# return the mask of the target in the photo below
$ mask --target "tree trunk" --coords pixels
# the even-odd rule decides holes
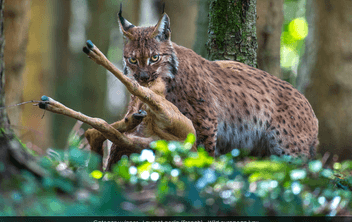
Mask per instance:
[[[258,46],[258,53],[257,57],[258,61],[258,68],[263,70],[273,75],[282,79],[281,69],[280,64],[280,41],[282,29],[283,19],[283,6],[284,0],[257,0],[257,16],[258,16],[256,28],[257,28]]]
[[[118,9],[115,2],[107,1],[96,1],[77,1],[76,4],[86,4],[87,11],[82,13],[83,6],[77,5],[73,5],[70,1],[58,2],[57,6],[58,10],[59,23],[57,37],[57,81],[56,95],[52,97],[72,108],[83,112],[90,116],[98,117],[103,119],[107,119],[106,99],[107,85],[107,74],[106,70],[90,61],[82,51],[82,48],[86,40],[90,39],[101,48],[104,53],[107,53],[110,42],[110,32],[115,21],[114,14]],[[68,135],[75,121],[59,115],[54,115],[55,137],[55,147],[64,147],[66,143]],[[76,32],[79,28],[83,37],[72,45],[75,36],[71,36],[72,32]],[[87,22],[80,21],[85,15],[89,18]],[[81,13],[76,16],[75,13]]]
[[[205,1],[199,1],[198,4],[198,14],[197,23],[196,27],[197,27],[195,39],[193,47],[193,50],[204,58],[208,58],[208,54],[207,50],[206,45],[208,39],[208,35],[209,17],[208,18],[209,10],[209,1],[207,0],[203,0]]]
[[[54,20],[55,14],[54,5],[54,1],[31,0],[31,15],[29,28],[28,43],[26,47],[26,62],[23,74],[23,101],[38,99],[44,94],[49,95],[53,95],[53,77],[55,73],[55,60],[53,51],[55,42],[53,31],[55,30],[55,24]],[[46,148],[52,146],[51,117],[42,118],[43,112],[34,108],[31,104],[22,106],[21,126],[19,134],[15,131],[23,143],[27,144],[27,147],[40,153],[44,153]],[[20,90],[19,86],[11,89]],[[15,108],[10,108],[9,112],[13,110]],[[8,72],[6,76],[10,75]]]
[[[352,22],[351,17],[352,5],[352,1],[333,1],[307,0],[307,19],[309,26],[309,33],[306,40],[306,49],[302,62],[300,76],[310,77],[310,82],[307,87],[301,83],[307,81],[300,79],[300,87],[304,90],[309,101],[310,101],[319,121],[319,134],[320,146],[318,151],[323,154],[328,151],[333,154],[339,155],[340,159],[352,159],[352,128],[351,124],[352,120],[352,77],[351,72],[352,68],[351,64],[352,56]]]
[[[253,67],[257,67],[257,56],[256,52],[258,47],[256,33],[256,0],[210,0],[209,17],[209,39],[207,44],[210,60],[235,60],[244,63]]]
[[[12,0],[10,1],[5,1],[4,14],[4,30],[6,41],[4,52],[6,56],[5,58],[6,70],[5,90],[6,94],[6,105],[16,104],[22,102],[23,84],[23,70],[25,66],[26,48],[28,40],[28,33],[30,17],[30,12],[31,0]],[[12,111],[8,113],[10,121],[15,130],[21,125],[21,114],[23,106],[17,106],[10,109]],[[18,136],[19,133],[15,132]]]
[[[114,122],[124,117],[124,116],[127,111],[127,105],[130,99],[130,94],[121,82],[116,79],[116,77],[111,74],[107,74],[107,80],[108,84],[107,86],[108,90],[107,101],[107,107],[109,111],[108,116],[105,120],[108,122]],[[109,50],[109,53],[107,53],[107,58],[115,64],[118,68],[122,70],[123,48],[123,36],[120,31],[118,25],[117,20],[114,20],[116,14],[111,11],[110,18],[113,22],[113,27],[111,31]],[[133,24],[137,25],[141,17],[140,13],[135,13],[140,11],[140,0],[132,1],[124,1],[122,7],[122,11],[123,17],[127,18],[127,20]],[[114,7],[115,11],[119,10],[120,4],[117,0],[116,3],[119,4]]]
[[[179,45],[181,45],[187,48],[192,48],[194,40],[196,29],[197,5],[197,1],[183,0],[168,0],[160,2],[165,2],[165,11],[168,15],[170,19],[171,31],[171,40]],[[162,11],[157,14],[158,21],[160,19]],[[157,23],[153,24],[154,25]]]
[[[43,173],[32,156],[27,153],[23,148],[21,144],[18,140],[14,135],[14,133],[10,127],[6,109],[0,109],[0,182],[8,178],[15,174],[19,173],[21,169],[25,168],[26,169],[33,172],[38,175],[43,175]],[[4,83],[5,79],[4,60],[4,46],[5,42],[3,29],[4,27],[4,19],[3,15],[4,9],[4,1],[0,0],[0,80],[0,107],[3,107],[5,104],[5,92]]]
[[[82,66],[77,62],[77,58],[72,55],[69,46],[69,35],[70,21],[72,17],[71,1],[55,1],[55,16],[57,19],[54,38],[56,43],[54,50],[55,54],[55,78],[54,76],[55,84],[55,90],[53,98],[74,109],[82,111],[81,106],[82,99],[80,94],[82,86],[80,83],[83,73]],[[75,124],[75,119],[68,119],[59,115],[53,115],[53,124],[54,148],[61,148],[65,147],[71,127]]]
[[[88,59],[86,55],[80,52],[83,58],[82,62],[83,64],[83,72],[82,85],[84,85],[82,97],[82,111],[91,116],[96,116],[100,118],[107,119],[106,104],[107,80],[107,71],[102,67],[97,65],[89,59]],[[110,31],[116,23],[115,16],[118,8],[118,4],[114,5],[111,1],[89,1],[88,4],[91,17],[87,27],[87,39],[91,39],[102,51],[103,53],[107,54],[110,43]],[[91,107],[93,103],[95,107]]]

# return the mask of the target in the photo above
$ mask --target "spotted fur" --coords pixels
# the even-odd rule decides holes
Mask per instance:
[[[166,99],[173,103],[185,116],[191,120],[196,130],[198,145],[203,145],[211,155],[218,155],[226,153],[236,148],[249,150],[252,155],[262,156],[271,155],[289,155],[294,156],[303,155],[310,158],[314,157],[318,140],[318,121],[311,106],[305,97],[288,83],[275,77],[263,71],[235,61],[208,61],[191,50],[171,42],[171,33],[168,16],[164,14],[156,26],[148,27],[124,26],[126,20],[120,15],[120,27],[125,36],[124,57],[124,73],[135,79],[142,85],[147,86],[158,78],[162,78],[166,85],[165,93]],[[159,55],[158,62],[148,63],[153,55]],[[136,59],[138,64],[131,64],[130,58]]]

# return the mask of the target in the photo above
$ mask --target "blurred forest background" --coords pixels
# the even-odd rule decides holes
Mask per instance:
[[[73,109],[93,117],[99,117],[111,122],[121,119],[124,115],[129,96],[121,83],[103,68],[90,61],[82,51],[85,41],[91,39],[116,66],[121,68],[122,62],[123,39],[118,27],[117,18],[120,2],[123,3],[123,16],[135,25],[148,26],[156,24],[162,12],[162,2],[166,4],[165,11],[171,19],[172,40],[178,44],[192,49],[202,56],[207,57],[206,44],[208,37],[208,0],[132,0],[128,1],[74,0],[5,0],[5,30],[6,106],[30,100],[39,100],[42,95],[47,95]],[[330,0],[257,0],[258,67],[291,83],[307,96],[319,120],[319,137],[320,141],[319,152],[323,154],[327,151],[338,155],[344,159],[352,157],[352,31],[352,2],[347,0],[334,1]],[[69,133],[75,123],[74,119],[46,112],[43,117],[43,111],[30,105],[12,107],[7,109],[12,128],[27,147],[43,154],[48,147],[62,148],[66,146]]]

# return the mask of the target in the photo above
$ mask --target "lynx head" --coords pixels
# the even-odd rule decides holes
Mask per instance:
[[[155,26],[147,27],[136,27],[121,16],[121,8],[118,14],[118,18],[120,29],[124,36],[124,74],[132,76],[142,85],[147,86],[159,77],[166,78],[173,78],[175,74],[176,76],[178,63],[176,55],[172,46],[170,24],[169,18],[166,13],[163,13],[162,17]]]

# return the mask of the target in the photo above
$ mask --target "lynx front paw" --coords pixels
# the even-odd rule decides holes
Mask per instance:
[[[135,113],[131,115],[135,118],[135,119],[140,120],[144,118],[146,115],[147,117],[147,112],[143,110],[139,110],[138,113]]]

